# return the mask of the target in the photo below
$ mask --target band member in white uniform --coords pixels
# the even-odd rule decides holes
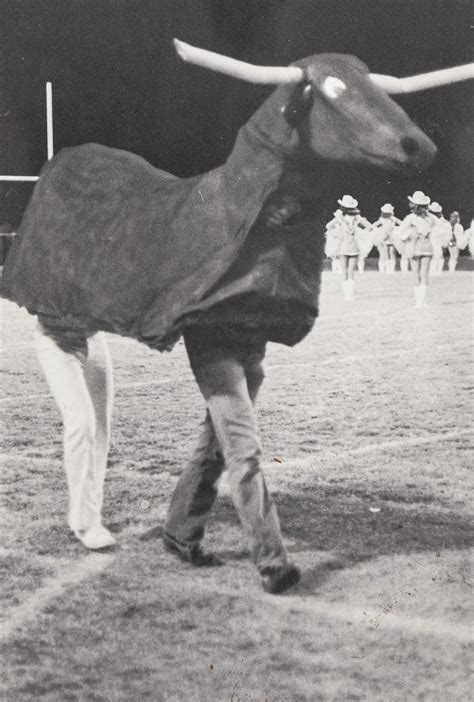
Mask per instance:
[[[407,255],[405,251],[406,246],[404,241],[403,243],[399,236],[399,230],[396,231],[395,237],[396,245],[398,250],[400,254],[400,271],[403,273],[408,273],[410,266],[410,259]],[[410,201],[410,197],[408,197],[408,205],[410,213],[413,213],[416,207],[414,203]]]
[[[101,514],[106,467],[109,447],[113,397],[112,366],[104,333],[88,333],[81,329],[74,328],[59,319],[38,315],[38,323],[35,333],[35,345],[39,362],[62,416],[63,424],[64,464],[69,494],[68,524],[75,536],[89,549],[100,549],[113,546],[116,539],[102,523]]]
[[[470,254],[471,258],[474,258],[474,219],[471,219],[470,227],[465,230],[464,232],[467,242],[468,249]]]
[[[413,195],[408,197],[409,201],[414,205],[413,211],[405,217],[400,226],[399,235],[401,241],[405,243],[405,252],[411,263],[412,270],[415,275],[416,284],[414,289],[415,297],[415,308],[424,308],[429,275],[430,264],[433,256],[433,247],[429,237],[437,219],[429,212],[430,198],[421,191],[416,191]]]
[[[360,215],[357,200],[348,194],[338,201],[341,210],[336,211],[334,219],[327,224],[328,235],[340,240],[340,260],[344,279],[342,284],[344,301],[352,301],[354,297],[354,273],[356,264],[361,254],[367,255],[373,244],[372,224]]]
[[[468,244],[468,237],[465,233],[461,224],[459,214],[456,210],[450,214],[448,225],[449,227],[449,239],[447,245],[449,256],[448,268],[450,273],[455,272],[457,265],[460,253]]]
[[[380,212],[380,216],[373,224],[375,234],[374,235],[375,243],[379,251],[379,259],[378,266],[380,272],[394,273],[396,268],[396,253],[394,236],[396,228],[402,223],[394,214],[394,209],[392,205],[388,203],[382,206]]]
[[[429,211],[436,219],[430,235],[430,240],[433,247],[433,257],[431,262],[430,271],[431,275],[441,275],[444,265],[443,249],[448,246],[451,236],[451,227],[443,215],[443,210],[441,205],[437,202],[432,202],[429,207]]]
[[[332,226],[334,219],[327,224],[325,235],[326,242],[324,252],[327,257],[331,260],[331,269],[333,273],[341,274],[342,272],[340,257],[341,236],[337,228]],[[341,210],[337,209],[334,213],[334,218],[339,218],[342,214]]]

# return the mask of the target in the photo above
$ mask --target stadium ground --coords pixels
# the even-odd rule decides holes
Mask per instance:
[[[209,571],[193,570],[164,552],[159,539],[141,537],[162,522],[175,481],[193,444],[203,409],[181,345],[163,356],[127,339],[110,337],[117,391],[110,466],[106,484],[105,521],[119,538],[120,548],[112,553],[88,553],[65,529],[66,491],[61,464],[61,423],[35,360],[31,340],[34,319],[2,300],[3,396],[0,405],[4,423],[2,448],[3,498],[1,566],[4,574],[1,597],[2,699],[10,702],[45,701],[261,702],[470,700],[469,668],[472,519],[472,271],[463,270],[432,279],[425,310],[414,310],[410,275],[383,275],[370,271],[358,279],[356,301],[343,304],[339,276],[324,273],[320,319],[311,335],[293,350],[270,345],[266,365],[267,378],[258,404],[267,479],[278,507],[289,551],[304,572],[303,582],[293,593],[275,598],[260,591],[224,481],[206,541],[228,561],[224,568]]]

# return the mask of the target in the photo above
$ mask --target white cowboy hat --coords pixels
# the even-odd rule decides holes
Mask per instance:
[[[412,203],[416,205],[423,206],[427,206],[431,203],[430,197],[426,195],[421,191],[415,191],[412,196],[408,196],[408,200]]]
[[[338,200],[338,204],[342,207],[346,209],[353,209],[357,208],[358,204],[358,202],[356,199],[349,195],[344,195],[341,200]]]
[[[388,203],[386,204],[384,204],[381,208],[381,212],[385,214],[394,214],[394,206]]]
[[[441,213],[443,209],[441,205],[437,202],[432,202],[429,207],[429,210],[434,213]]]

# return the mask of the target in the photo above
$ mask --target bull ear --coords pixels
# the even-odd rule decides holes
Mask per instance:
[[[299,125],[313,105],[314,99],[314,93],[313,88],[310,82],[304,81],[296,86],[291,93],[287,104],[281,110],[287,123],[294,128]]]

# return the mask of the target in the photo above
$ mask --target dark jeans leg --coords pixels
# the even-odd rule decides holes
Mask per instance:
[[[253,405],[263,378],[262,362],[263,354],[243,354],[229,350],[216,352],[215,357],[206,349],[205,363],[201,366],[199,354],[187,345],[196,379],[206,402],[214,431],[228,470],[231,495],[244,529],[250,542],[253,558],[259,569],[285,564],[287,560],[282,540],[276,508],[267,490],[261,468],[261,448],[257,424]],[[211,472],[203,463],[194,462],[183,475],[178,485],[181,498],[173,498],[166,528],[176,538],[182,541],[188,541],[192,526],[196,526],[196,516],[191,517],[183,505],[195,504],[197,485],[203,485],[198,477]],[[207,515],[203,510],[199,527],[202,535]],[[206,438],[202,433],[200,444],[203,451]],[[212,503],[209,498],[200,502],[207,507]],[[206,480],[206,492],[209,496],[210,480]],[[195,538],[199,538],[197,528],[193,533]],[[212,500],[216,494],[213,484]],[[212,438],[209,432],[206,440]]]
[[[200,541],[203,537],[206,522],[217,495],[216,484],[224,468],[224,459],[219,449],[210,417],[207,410],[197,445],[187,467],[181,475],[174,491],[168,512],[165,531],[179,541],[187,544]]]

